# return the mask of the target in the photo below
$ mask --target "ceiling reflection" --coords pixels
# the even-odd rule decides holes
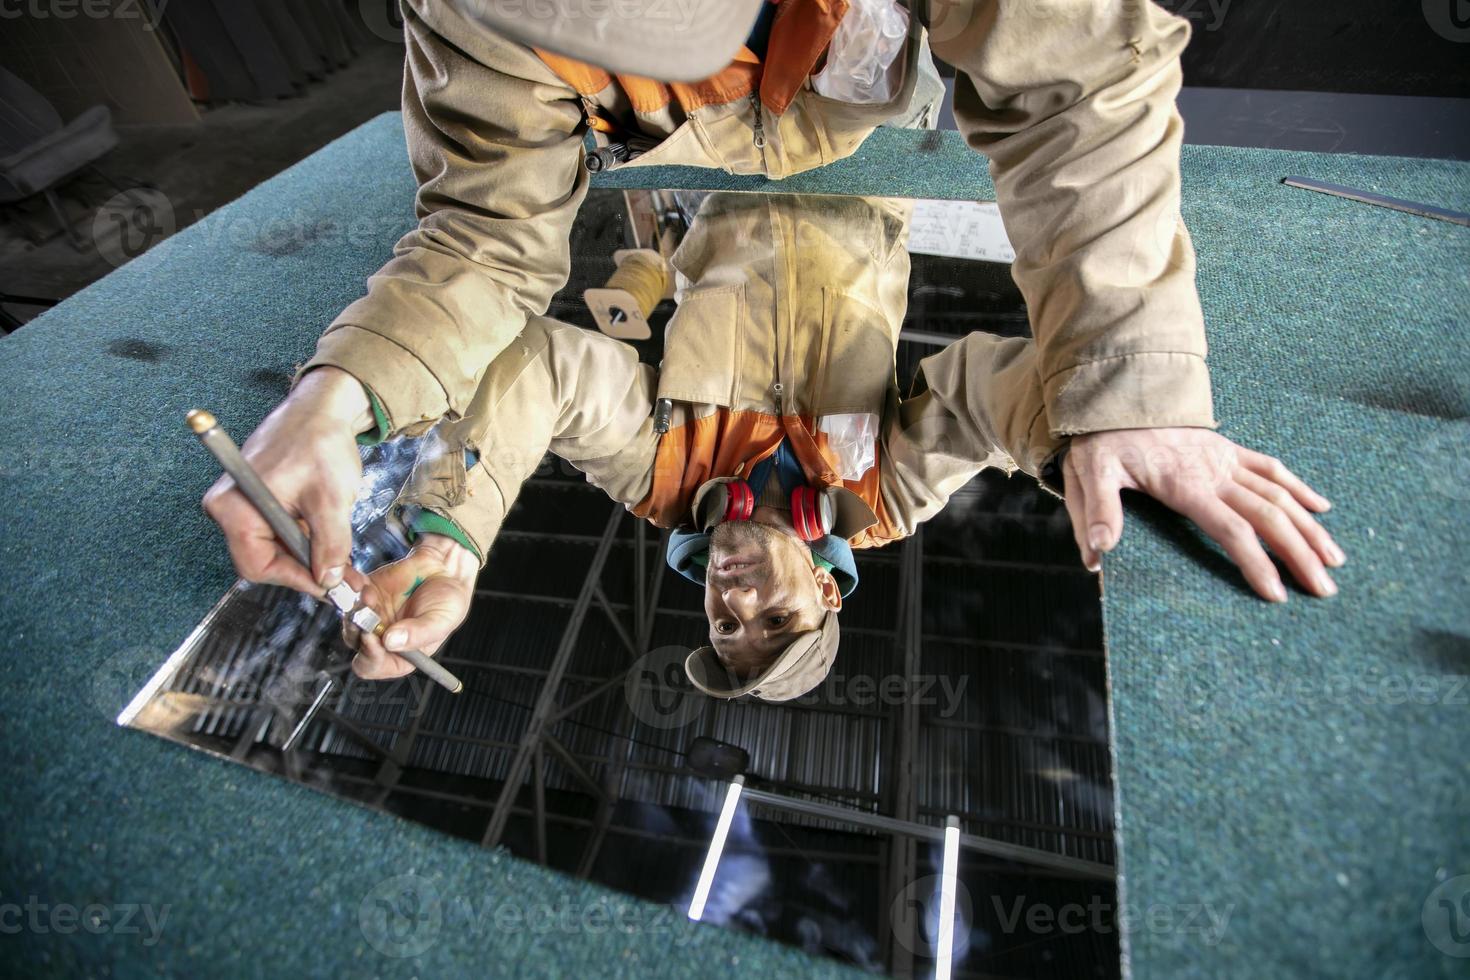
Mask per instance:
[[[715,701],[691,689],[681,661],[708,633],[698,591],[664,566],[661,533],[610,501],[563,462],[549,456],[518,500],[479,581],[471,616],[439,656],[466,684],[458,697],[416,676],[389,683],[356,680],[332,609],[278,588],[236,585],[132,702],[121,721],[203,750],[676,909],[885,975],[963,976],[1118,977],[1107,711],[1096,580],[1078,565],[1065,512],[1028,479],[981,475],[908,540],[857,554],[863,588],[842,611],[842,656],[819,688],[791,702]],[[1024,312],[1004,266],[915,254],[899,377],[946,338],[974,329],[1023,334]],[[574,233],[574,276],[550,314],[595,329],[581,290],[604,284],[632,234],[622,194],[591,196]],[[419,448],[409,439],[365,451],[366,477],[355,515],[358,566],[367,569],[404,553],[403,533],[385,515]],[[657,364],[667,300],[649,315],[652,337],[634,342],[644,360]]]

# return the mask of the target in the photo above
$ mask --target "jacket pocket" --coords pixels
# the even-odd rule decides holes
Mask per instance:
[[[686,120],[672,133],[646,152],[611,169],[617,170],[648,166],[691,166],[717,169],[722,168],[722,162],[710,154],[700,139],[694,121]]]
[[[822,294],[823,317],[816,389],[811,405],[816,416],[862,413],[881,413],[890,389],[895,387],[895,353],[898,324],[893,324],[885,314],[870,303],[835,288],[825,287]]]
[[[729,406],[734,402],[736,381],[742,356],[742,325],[746,322],[744,284],[688,291],[683,295],[667,329],[657,397],[678,401]]]

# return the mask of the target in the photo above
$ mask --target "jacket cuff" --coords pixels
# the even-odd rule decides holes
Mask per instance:
[[[410,351],[380,334],[356,326],[340,325],[329,329],[318,341],[316,353],[301,369],[302,374],[316,367],[327,365],[338,367],[352,375],[366,388],[373,403],[374,415],[379,427],[378,438],[383,439],[404,430],[421,431],[439,420],[448,410],[449,404],[443,387],[424,363]]]
[[[435,512],[414,506],[407,506],[402,513],[402,518],[410,544],[414,543],[422,534],[435,534],[451,538],[474,555],[483,567],[484,561],[483,555],[468,534],[450,518]]]
[[[1043,391],[1049,430],[1055,437],[1122,429],[1168,427],[1218,427],[1213,415],[1209,374],[1203,357],[1193,353],[1167,352],[1141,352],[1097,359],[1057,372],[1044,382]]]
[[[374,423],[373,428],[358,435],[357,440],[358,445],[368,447],[377,446],[388,438],[391,431],[391,427],[385,411],[379,398],[370,388],[364,385],[364,390],[370,402]]]

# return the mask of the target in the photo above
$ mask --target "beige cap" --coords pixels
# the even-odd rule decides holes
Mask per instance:
[[[825,680],[835,660],[840,638],[837,613],[829,610],[818,630],[799,634],[773,662],[768,668],[755,677],[742,681],[721,663],[713,647],[705,646],[692,651],[685,661],[686,675],[696,688],[713,697],[732,699],[749,694],[766,701],[776,702],[792,700],[810,692]]]
[[[714,75],[730,63],[748,37],[764,0],[451,0],[463,16],[513,40],[581,61],[617,74],[635,75],[662,81],[694,82]]]

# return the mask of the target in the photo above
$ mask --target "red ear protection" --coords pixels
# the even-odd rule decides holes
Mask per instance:
[[[828,495],[808,486],[793,489],[790,500],[793,526],[798,537],[805,542],[816,541],[828,534],[832,526],[834,505]],[[724,495],[722,521],[744,521],[750,519],[755,508],[755,496],[748,483],[742,480],[732,480],[718,488]]]
[[[728,521],[742,521],[749,520],[753,513],[755,502],[754,492],[744,480],[734,480],[724,486],[727,492],[723,520]]]
[[[809,486],[802,486],[793,490],[791,496],[791,509],[793,526],[799,538],[806,542],[819,540],[827,534],[832,522],[832,503],[828,497]]]

